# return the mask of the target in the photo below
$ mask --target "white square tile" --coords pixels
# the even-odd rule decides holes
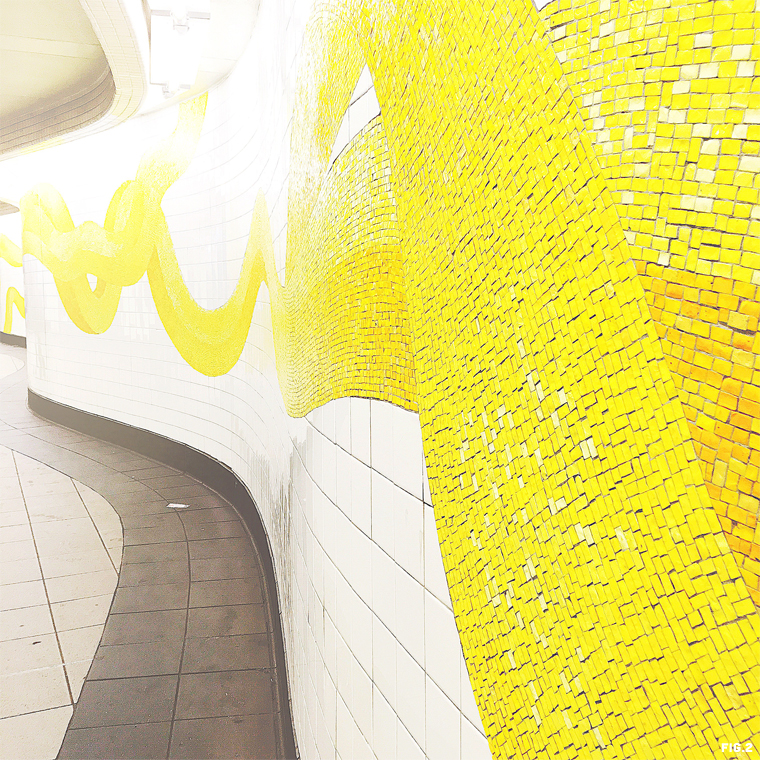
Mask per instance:
[[[424,506],[424,541],[425,547],[424,551],[425,567],[425,587],[432,593],[446,606],[453,610],[444,568],[435,520],[433,508],[429,506]]]
[[[426,756],[420,747],[415,741],[410,733],[403,723],[400,720],[397,725],[397,748],[394,757],[399,759],[404,758],[404,760],[422,760]]]
[[[395,558],[395,536],[394,487],[393,483],[385,477],[372,469],[371,474],[372,502],[372,540],[390,556]]]
[[[397,683],[396,711],[408,731],[419,745],[423,746],[425,742],[425,675],[423,670],[420,666],[406,651],[399,643],[397,647],[397,661],[396,665]]]
[[[461,714],[455,706],[433,682],[430,678],[426,678],[425,706],[426,716],[426,740],[425,753],[427,757],[443,760],[459,760],[464,756],[460,754],[460,726]]]
[[[0,640],[4,641],[53,633],[54,629],[49,606],[45,603],[38,606],[15,609],[0,613]]]
[[[334,402],[328,402],[321,407],[322,418],[321,423],[321,431],[326,438],[332,443],[336,443],[335,426],[335,407]]]
[[[424,542],[423,523],[423,502],[398,487],[394,487],[393,502],[394,557],[397,563],[420,583],[424,583],[424,561],[423,546]]]
[[[4,562],[0,563],[0,584],[10,584],[38,580],[42,578],[39,563],[36,558],[31,558],[9,562]]]
[[[367,465],[371,465],[370,456],[370,401],[367,399],[353,397],[350,399],[351,405],[351,451],[352,455]]]
[[[354,727],[352,741],[352,758],[355,760],[374,760],[374,756],[370,748],[368,738],[366,738],[360,727],[355,722]]]
[[[116,571],[112,569],[76,575],[64,576],[47,579],[46,584],[50,603],[61,602],[114,593],[118,577]]]
[[[47,634],[9,640],[0,642],[0,674],[6,675],[61,665],[61,658],[55,633]]]
[[[322,444],[322,472],[321,485],[322,489],[330,501],[335,504],[337,499],[336,488],[336,453],[337,447],[333,442],[327,439],[323,439]]]
[[[349,454],[351,451],[351,402],[349,398],[343,398],[333,401],[335,420],[335,443]]]
[[[22,509],[17,510],[4,510],[0,511],[0,528],[27,525],[29,524],[29,519],[26,510]],[[28,535],[27,539],[31,537]]]
[[[375,400],[370,400],[371,424],[371,465],[372,469],[386,476],[389,480],[394,481],[394,449],[393,425],[395,416],[393,405],[388,403]]]
[[[0,719],[0,736],[2,736],[2,748],[3,756],[17,760],[55,760],[64,737],[65,732],[73,712],[73,707],[69,705],[41,711]]]
[[[396,626],[394,631],[402,645],[420,664],[424,664],[424,647],[425,643],[424,628],[425,620],[424,597],[424,589],[418,582],[396,564],[395,570],[396,604]]]
[[[3,527],[0,527],[0,544],[5,544],[23,541],[28,541],[32,539],[32,533],[28,521],[23,522]],[[5,551],[5,546],[2,550]]]
[[[463,657],[459,636],[452,611],[446,607],[430,593],[425,591],[425,668],[427,673],[444,692],[451,701],[459,706],[461,683],[460,661]]]
[[[351,527],[350,544],[348,548],[350,553],[350,568],[349,583],[366,605],[372,605],[372,569],[371,565],[373,545],[369,538],[350,523]]]
[[[351,487],[351,518],[355,525],[367,535],[371,537],[372,525],[372,490],[371,471],[369,467],[358,459],[350,457],[350,470],[346,477],[350,477]]]
[[[417,498],[422,500],[423,494],[422,479],[424,458],[419,418],[418,414],[393,405],[393,465],[394,481],[397,485]]]
[[[339,694],[337,704],[337,722],[336,745],[336,755],[343,760],[351,760],[353,745],[353,722],[348,708]]]
[[[107,617],[113,594],[102,595],[57,603],[51,605],[56,628],[59,632],[79,628],[103,624]]]
[[[395,630],[396,624],[396,588],[395,577],[398,567],[391,558],[376,545],[372,546],[372,599],[373,611],[384,624],[391,630]]]
[[[53,708],[71,704],[62,664],[24,672],[0,676],[0,718]]]
[[[375,685],[395,712],[397,687],[396,682],[397,649],[398,643],[388,629],[375,617],[373,621],[373,634],[372,645],[373,657],[372,674]]]
[[[4,585],[0,586],[0,611],[7,611],[20,608],[32,607],[44,604],[47,602],[43,581],[41,580],[35,580]]]
[[[398,720],[390,705],[376,685],[373,685],[373,748],[375,755],[379,760],[396,757],[396,729]]]
[[[466,718],[462,717],[461,722],[461,758],[468,760],[492,760],[492,755],[487,740],[484,735],[478,731]]]
[[[4,562],[11,562],[19,560],[36,559],[37,555],[37,551],[33,540],[28,540],[13,542],[2,545],[2,556]]]
[[[339,509],[350,519],[352,519],[352,482],[353,468],[352,463],[356,461],[351,456],[348,452],[339,447],[335,447],[336,461],[336,498],[335,502]]]
[[[372,681],[356,660],[352,660],[351,668],[352,716],[363,736],[372,739]]]

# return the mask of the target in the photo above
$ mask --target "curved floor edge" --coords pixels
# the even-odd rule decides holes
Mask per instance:
[[[242,518],[249,532],[261,566],[265,589],[264,598],[270,608],[271,630],[273,640],[276,699],[280,719],[278,729],[281,751],[286,758],[297,758],[290,706],[285,656],[275,572],[267,534],[255,503],[242,481],[226,466],[200,451],[157,434],[67,406],[44,397],[28,389],[28,407],[38,415],[62,426],[133,451],[188,475],[215,492],[232,505]],[[192,500],[193,494],[181,488],[175,491],[170,488],[161,492],[164,499]],[[191,507],[202,505],[197,499]],[[179,512],[180,518],[191,514]]]
[[[222,465],[198,452],[161,437],[72,409],[33,394],[30,405],[50,417],[50,421],[31,413],[25,373],[22,369],[0,380],[0,441],[9,448],[46,463],[102,494],[118,511],[125,526],[125,555],[119,584],[103,638],[69,731],[78,742],[63,743],[60,758],[147,757],[230,757],[230,744],[236,742],[235,756],[296,758],[297,752],[292,728],[278,600],[268,545],[255,505],[241,482]],[[167,651],[165,627],[168,617],[180,617],[181,655]],[[120,430],[119,448],[76,428],[108,435]],[[253,704],[257,668],[260,694],[270,693],[270,706]],[[179,470],[208,474],[209,488]],[[248,530],[240,513],[212,488],[224,491],[247,518]],[[167,501],[189,504],[187,511],[167,510]],[[158,711],[163,687],[166,713],[163,719]],[[271,735],[270,750],[255,738]],[[216,707],[220,696],[226,696],[229,709]],[[126,711],[135,707],[143,709],[143,719]],[[150,634],[142,638],[124,631],[145,630]],[[22,356],[23,349],[8,347],[5,351]],[[177,470],[154,460],[175,462]],[[142,444],[147,457],[132,448]],[[102,717],[105,704],[112,712]]]
[[[57,424],[133,451],[188,475],[217,493],[233,506],[246,524],[260,561],[265,587],[265,600],[270,607],[271,631],[274,647],[277,700],[280,718],[280,745],[286,758],[296,758],[297,754],[291,714],[284,646],[274,565],[267,534],[255,503],[244,484],[227,466],[198,450],[155,433],[73,408],[44,397],[28,389],[29,408],[38,415]],[[177,498],[188,501],[183,493],[164,492],[167,499]]]

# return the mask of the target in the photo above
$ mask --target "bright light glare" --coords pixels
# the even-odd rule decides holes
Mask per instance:
[[[151,83],[163,86],[164,97],[170,97],[183,89],[193,88],[198,71],[200,60],[206,43],[210,18],[208,2],[187,3],[179,0],[172,2],[151,2]]]

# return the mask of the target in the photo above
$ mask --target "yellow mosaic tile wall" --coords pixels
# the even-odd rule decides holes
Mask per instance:
[[[13,317],[13,307],[15,306],[17,311],[23,319],[25,316],[25,308],[24,299],[16,288],[10,285],[5,292],[5,304],[3,326],[2,331],[6,333],[12,333]],[[0,260],[6,261],[10,266],[17,267],[22,267],[20,249],[16,246],[4,235],[0,233]],[[0,282],[0,289],[3,287]]]
[[[759,18],[754,1],[704,3],[687,0],[666,5],[642,2],[565,2],[552,2],[541,12],[550,27],[553,46],[592,140],[600,168],[619,213],[684,410],[708,488],[729,543],[737,554],[754,603],[760,604],[760,346],[757,327],[760,314],[760,56]]]
[[[660,337],[646,297],[658,288],[637,274],[634,259],[647,263],[644,276],[665,278],[666,265],[651,237],[674,207],[637,199],[653,179],[634,166],[633,200],[622,197],[582,109],[591,85],[572,77],[576,70],[530,3],[514,0],[479,3],[344,1],[320,7],[305,38],[293,133],[285,284],[276,281],[265,205],[258,200],[240,285],[227,305],[210,313],[196,307],[183,284],[160,207],[162,194],[188,163],[200,130],[205,102],[186,106],[175,136],[141,164],[136,180],[117,191],[103,229],[72,223],[55,191],[39,188],[24,204],[24,251],[38,255],[53,273],[73,321],[92,333],[108,329],[122,288],[147,271],[158,311],[179,352],[200,371],[220,375],[238,359],[260,283],[270,287],[278,373],[289,413],[297,415],[340,395],[368,395],[419,409],[437,524],[461,641],[491,749],[496,757],[700,758],[745,756],[734,747],[758,737],[758,616],[720,523],[695,449],[678,374],[667,365],[674,353]],[[359,70],[368,63],[383,113],[327,172],[331,147]],[[732,279],[751,285],[758,266],[721,240],[740,260],[712,259],[710,265],[730,263]],[[695,277],[704,245],[692,231],[666,262],[668,271],[696,245]],[[88,270],[100,278],[95,294],[76,290]],[[78,264],[55,270],[66,257],[53,254],[60,240]],[[683,184],[670,195],[703,197]],[[639,130],[633,130],[630,150],[642,150]],[[744,316],[739,303],[716,306]],[[750,226],[738,243],[758,238]],[[737,473],[733,448],[726,472]],[[701,354],[722,358],[715,347]],[[577,47],[588,44],[580,28]]]

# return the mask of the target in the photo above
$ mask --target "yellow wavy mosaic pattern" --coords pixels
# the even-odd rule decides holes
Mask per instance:
[[[236,363],[245,344],[257,295],[263,283],[269,288],[279,377],[288,412],[297,417],[335,397],[370,393],[389,401],[413,400],[413,371],[401,277],[401,264],[384,137],[379,125],[371,126],[339,157],[316,205],[317,220],[310,223],[288,265],[284,287],[275,272],[270,225],[263,193],[257,198],[239,283],[227,303],[215,310],[199,308],[184,283],[160,203],[164,193],[188,166],[200,135],[206,103],[204,96],[181,106],[179,122],[173,135],[141,162],[135,180],[123,184],[113,196],[103,228],[91,222],[75,226],[62,198],[51,186],[39,186],[21,200],[23,251],[38,258],[53,274],[62,303],[74,323],[87,333],[102,333],[112,325],[123,287],[136,283],[146,272],[157,311],[175,347],[191,366],[209,376],[224,374]],[[357,285],[347,297],[341,288],[347,280]],[[90,288],[87,272],[97,275],[96,289]],[[350,199],[350,205],[333,203],[335,198]],[[329,249],[330,257],[312,255]]]
[[[16,288],[11,286],[6,290],[5,299],[5,307],[3,327],[3,332],[7,333],[11,333],[12,329],[13,315],[13,306],[15,306],[21,317],[25,318],[25,308],[24,299]],[[13,267],[21,267],[21,249],[10,241],[5,235],[0,234],[0,260],[4,260]]]
[[[147,271],[159,314],[182,355],[199,370],[216,375],[235,363],[260,283],[270,287],[278,372],[288,411],[296,415],[340,395],[369,395],[419,409],[439,535],[465,658],[491,748],[497,757],[701,758],[742,756],[722,745],[749,742],[760,733],[758,710],[758,617],[718,521],[642,283],[635,270],[626,220],[610,170],[599,157],[578,100],[593,89],[564,71],[545,24],[529,3],[379,2],[345,0],[319,10],[305,38],[292,144],[287,273],[282,286],[273,271],[266,209],[258,200],[241,282],[224,311],[206,312],[193,303],[181,279],[159,203],[164,191],[186,165],[200,129],[203,101],[186,106],[176,135],[140,165],[136,179],[116,193],[103,228],[73,225],[55,191],[39,188],[24,205],[24,249],[51,267],[68,312],[82,329],[99,333],[113,320],[120,290]],[[327,171],[332,144],[356,78],[366,61],[384,114]],[[690,45],[677,29],[661,44]],[[99,275],[95,293],[86,284],[87,271]],[[653,63],[657,82],[674,75]]]

